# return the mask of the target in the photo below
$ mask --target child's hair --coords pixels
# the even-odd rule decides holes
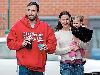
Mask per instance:
[[[83,22],[84,17],[82,16],[78,16],[80,15],[76,16],[72,16],[72,20],[80,20],[78,21]]]

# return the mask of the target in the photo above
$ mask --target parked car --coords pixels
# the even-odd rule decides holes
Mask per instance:
[[[7,74],[12,75],[18,75],[18,69],[16,57],[16,52],[13,50],[9,50],[6,44],[6,38],[4,37],[2,38],[0,38],[0,75],[9,75]],[[60,66],[59,60],[59,56],[54,54],[48,54],[47,56],[46,69],[44,73],[46,74],[44,75],[60,75],[60,68],[59,64]],[[85,73],[100,72],[100,60],[91,59],[87,59],[86,64],[84,66],[85,69],[84,70]],[[97,75],[99,75],[98,73]]]

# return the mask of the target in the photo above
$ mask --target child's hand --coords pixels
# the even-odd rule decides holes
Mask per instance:
[[[70,46],[71,50],[75,51],[79,49],[79,47],[76,42],[74,42],[74,41],[70,43]]]
[[[75,45],[73,45],[73,51],[77,51],[79,48],[79,46]]]
[[[75,51],[71,51],[70,53],[69,51],[69,56],[72,57],[73,57],[77,54],[76,53]]]

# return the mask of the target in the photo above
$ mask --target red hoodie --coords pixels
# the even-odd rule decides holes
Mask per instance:
[[[26,16],[24,17],[15,24],[11,29],[8,35],[7,40],[7,44],[9,48],[10,49],[12,50],[16,50],[16,56],[18,65],[21,65],[26,67],[32,70],[37,71],[43,72],[45,69],[46,60],[47,56],[46,54],[49,53],[50,53],[50,54],[55,52],[56,46],[56,39],[54,33],[54,32],[47,23],[43,22],[41,22],[37,17],[37,21],[35,25],[34,24],[34,28],[31,28],[30,23],[29,25],[29,21]],[[28,36],[31,35],[33,38],[32,44],[32,48],[33,49],[29,50],[24,47],[22,47],[22,43],[24,39]],[[38,43],[37,41],[42,39],[47,46],[48,48],[48,50],[44,51],[40,51],[38,47]],[[40,34],[44,35],[41,37],[39,37]]]

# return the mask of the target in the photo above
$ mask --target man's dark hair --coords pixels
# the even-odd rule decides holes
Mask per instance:
[[[28,7],[29,6],[36,5],[37,9],[37,13],[39,10],[39,5],[35,2],[31,2],[26,6]]]

